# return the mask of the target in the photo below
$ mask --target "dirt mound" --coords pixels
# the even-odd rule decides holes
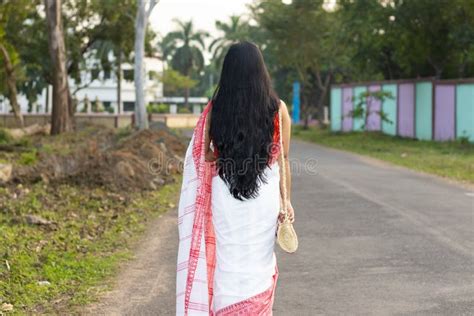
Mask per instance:
[[[36,156],[35,163],[30,165],[14,164],[12,176],[10,183],[29,183],[41,181],[48,183],[68,183],[76,185],[99,186],[104,186],[113,191],[155,189],[161,185],[173,180],[175,175],[181,173],[184,154],[186,149],[185,139],[164,128],[156,130],[132,131],[119,131],[102,127],[89,127],[85,130],[75,133],[70,133],[55,137],[50,136],[36,137],[33,141],[34,152]]]

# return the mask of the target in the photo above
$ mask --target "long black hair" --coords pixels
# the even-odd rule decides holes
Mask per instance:
[[[269,161],[274,129],[274,118],[279,108],[279,99],[271,85],[271,80],[265,65],[262,54],[255,44],[244,41],[231,45],[224,59],[220,80],[212,98],[212,116],[210,130],[210,137],[218,153],[216,164],[219,175],[227,185],[232,195],[237,199],[242,200],[257,197],[260,184],[266,182],[263,172]]]

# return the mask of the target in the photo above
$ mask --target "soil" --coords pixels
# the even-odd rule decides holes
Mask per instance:
[[[173,179],[174,175],[181,172],[185,149],[185,139],[162,125],[154,125],[150,130],[136,131],[131,129],[123,130],[110,129],[102,126],[89,125],[77,132],[63,134],[58,136],[37,135],[29,137],[27,145],[16,146],[17,150],[6,152],[0,151],[0,159],[9,161],[14,166],[10,181],[5,185],[13,185],[33,183],[41,181],[49,184],[62,183],[91,186],[104,186],[111,191],[126,190],[153,190]],[[31,163],[22,163],[21,155],[26,153],[33,156]]]

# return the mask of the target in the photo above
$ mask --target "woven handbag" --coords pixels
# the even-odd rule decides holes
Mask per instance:
[[[287,199],[286,176],[286,169],[284,157],[282,125],[281,111],[277,114],[279,115],[280,143],[279,142],[280,147],[281,171],[280,173],[282,185],[282,193],[280,196],[280,214],[282,215],[278,222],[277,233],[277,242],[281,249],[288,253],[293,253],[297,250],[298,246],[298,239],[292,223],[289,217],[287,210]]]

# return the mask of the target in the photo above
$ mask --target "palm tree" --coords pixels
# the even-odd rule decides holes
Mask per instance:
[[[243,20],[241,16],[232,15],[229,22],[227,23],[219,21],[216,21],[215,25],[217,29],[223,33],[223,35],[213,40],[209,47],[209,51],[213,54],[213,59],[217,65],[220,65],[229,46],[233,43],[242,40],[247,39],[249,35],[249,27],[247,21]]]
[[[158,54],[158,58],[162,59],[163,74],[166,69],[166,65],[168,62],[173,53],[176,48],[175,46],[174,39],[168,36],[165,36],[161,38],[157,45]]]
[[[204,66],[203,50],[205,50],[205,46],[204,39],[209,36],[207,32],[196,30],[194,28],[192,20],[185,22],[175,20],[178,26],[178,30],[171,32],[165,36],[164,42],[168,45],[172,45],[173,49],[167,51],[171,56],[171,66],[185,76],[190,77],[192,72],[202,70]],[[190,88],[185,88],[185,106],[188,106],[189,92]]]

